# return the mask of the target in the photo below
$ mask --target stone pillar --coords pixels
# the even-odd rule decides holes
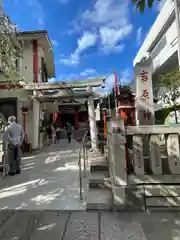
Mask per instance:
[[[154,123],[154,106],[153,99],[152,78],[152,62],[151,58],[147,58],[149,59],[144,59],[139,63],[137,63],[134,70],[135,74],[136,92],[135,109],[136,107],[136,125],[153,125]]]
[[[100,111],[100,103],[98,103],[95,111],[96,121],[100,121],[101,120],[100,117],[101,116]]]
[[[179,138],[178,134],[169,134],[167,140],[167,145],[168,161],[169,169],[172,175],[173,174],[180,174],[180,157],[179,142]]]
[[[112,181],[112,186],[113,198],[115,207],[120,208],[125,206],[126,200],[125,188],[127,187],[127,179],[126,158],[126,151],[125,142],[126,144],[125,134],[124,121],[122,120],[112,120],[111,127],[112,141],[110,142],[111,146],[111,151],[110,162],[109,160],[111,172],[113,183]]]
[[[95,115],[94,100],[92,96],[89,96],[88,99],[88,107],[89,121],[90,131],[91,141],[91,145],[92,149],[97,149],[98,143],[97,133],[97,129]],[[91,91],[92,91],[92,88],[87,89]]]
[[[40,119],[40,105],[39,101],[38,101],[34,98],[33,101],[33,137],[32,146],[32,150],[36,150],[39,149],[39,135]],[[35,98],[36,93],[34,93],[34,96]]]
[[[135,102],[136,114],[136,126],[145,125],[154,125],[154,106],[153,99],[152,78],[152,60],[149,56],[148,58],[144,58],[141,62],[137,63],[134,69],[135,76],[136,90],[136,98]],[[143,160],[144,162],[144,156],[148,157],[150,155],[149,150],[149,141],[148,137],[145,136],[143,140],[143,144],[142,149],[143,153],[142,154],[144,153]],[[148,165],[152,166],[156,165],[154,163],[152,164],[148,164],[148,159],[147,157],[144,163],[145,168],[148,168]],[[155,161],[155,159],[151,157],[150,161]],[[135,168],[139,168],[139,166],[134,166]],[[136,165],[136,163],[133,164]]]

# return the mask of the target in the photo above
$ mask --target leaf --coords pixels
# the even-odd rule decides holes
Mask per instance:
[[[146,1],[148,2],[148,7],[151,8],[152,8],[153,4],[154,4],[155,0],[150,0]]]
[[[136,7],[138,11],[139,9],[140,13],[143,13],[146,5],[146,0],[139,0],[139,2],[138,2]]]

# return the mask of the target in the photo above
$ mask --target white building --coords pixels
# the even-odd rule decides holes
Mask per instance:
[[[177,29],[175,20],[175,16],[174,1],[167,0],[162,8],[150,30],[140,48],[133,62],[134,67],[137,62],[141,61],[142,58],[146,56],[151,56],[152,60],[153,74],[153,81],[159,77],[157,76],[163,72],[168,71],[172,67],[178,66],[178,60],[177,51],[178,47],[177,38]]]

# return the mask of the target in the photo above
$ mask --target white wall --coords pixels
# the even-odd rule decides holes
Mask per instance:
[[[174,20],[172,24],[165,34],[162,38],[161,40],[165,39],[166,43],[166,44],[157,55],[158,56],[153,57],[153,52],[157,50],[158,50],[158,46],[153,50],[151,54],[153,62],[153,71],[154,71],[160,66],[164,64],[173,54],[173,53],[177,51],[177,32],[175,20]],[[159,44],[161,42],[160,40]]]
[[[23,68],[22,71],[20,69],[20,72],[22,72],[22,74],[26,83],[32,83],[34,78],[33,75],[33,43],[29,41],[27,42],[26,40],[25,45],[25,47],[23,52],[22,67]]]
[[[162,28],[163,28],[166,23],[166,22],[170,17],[173,14],[174,10],[174,4],[172,0],[167,0],[162,8],[153,25],[146,37],[134,60],[133,63],[134,67],[137,62],[141,61],[142,58],[146,55],[149,48],[160,32]]]

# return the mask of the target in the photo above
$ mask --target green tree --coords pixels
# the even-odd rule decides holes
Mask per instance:
[[[23,49],[23,41],[19,32],[19,30],[17,27],[1,9],[0,14],[0,71],[4,73],[4,76],[5,80],[11,84],[21,80],[20,77],[19,72],[17,68],[17,61],[19,57],[21,57]]]
[[[180,70],[177,68],[172,71],[165,73],[160,76],[160,80],[157,86],[159,88],[161,88],[162,92],[160,97],[164,106],[165,106],[172,109],[174,112],[174,113],[176,124],[178,123],[178,119],[177,110],[179,108],[179,104],[178,101],[180,97]]]
[[[146,7],[151,8],[152,8],[153,5],[157,2],[161,2],[161,0],[132,0],[132,2],[136,7],[137,11],[140,11],[138,12],[143,13]]]

